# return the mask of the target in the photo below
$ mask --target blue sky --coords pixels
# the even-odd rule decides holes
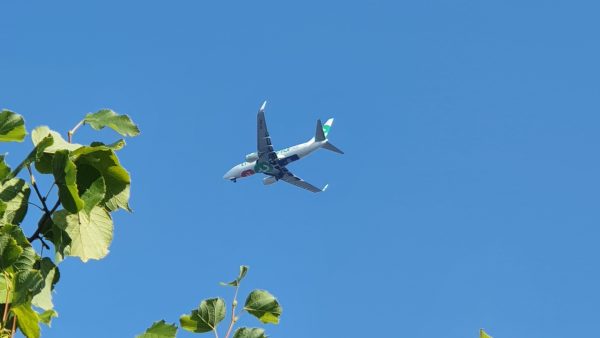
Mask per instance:
[[[34,1],[0,4],[0,106],[25,115],[28,128],[43,124],[65,133],[86,113],[106,107],[131,115],[143,132],[119,154],[132,176],[132,214],[117,213],[114,243],[107,259],[83,264],[73,258],[64,262],[54,302],[60,315],[43,337],[132,337],[157,320],[175,321],[206,297],[233,296],[217,282],[234,278],[241,263],[252,267],[242,287],[242,296],[254,288],[266,288],[277,296],[285,309],[280,326],[266,327],[272,337],[476,337],[481,326],[497,338],[575,337],[589,335],[600,315],[599,225],[599,83],[598,3],[590,1],[303,1],[165,2],[149,1]],[[222,179],[223,173],[255,149],[255,113],[263,100],[268,100],[266,115],[274,146],[283,148],[312,138],[316,118],[336,117],[329,139],[347,153],[341,156],[324,150],[289,166],[297,175],[317,185],[331,184],[327,193],[315,195],[281,183],[265,187],[257,176],[233,184]],[[75,136],[78,141],[116,140],[117,134],[83,129]],[[28,143],[4,146],[14,166],[29,149]],[[241,324],[257,324],[247,315]],[[37,216],[27,220],[31,231]],[[194,337],[181,331],[179,337]]]

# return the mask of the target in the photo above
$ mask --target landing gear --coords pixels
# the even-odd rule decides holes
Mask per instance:
[[[238,182],[237,181],[237,178],[233,178],[230,180],[234,183]]]

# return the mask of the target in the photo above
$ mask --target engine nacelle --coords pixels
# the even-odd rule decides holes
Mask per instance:
[[[258,155],[257,152],[252,153],[248,154],[245,157],[245,161],[248,162],[253,162],[257,160],[258,159]]]
[[[269,185],[274,183],[278,181],[277,180],[275,177],[271,176],[267,177],[266,176],[263,180],[263,184],[265,185]]]

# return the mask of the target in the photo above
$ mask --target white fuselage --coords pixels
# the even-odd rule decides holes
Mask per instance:
[[[307,142],[277,151],[276,152],[280,165],[285,166],[291,163],[307,156],[321,147],[327,141],[315,141],[314,138]],[[253,175],[262,171],[257,166],[257,160],[255,160],[250,162],[246,161],[235,166],[228,171],[223,177],[224,179],[233,180]]]

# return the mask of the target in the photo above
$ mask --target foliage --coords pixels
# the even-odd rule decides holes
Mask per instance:
[[[156,322],[142,334],[137,336],[136,338],[170,338],[175,337],[177,329],[176,325],[166,323],[163,319],[160,321]]]
[[[248,272],[248,266],[240,266],[240,271],[238,277],[230,283],[220,283],[224,286],[231,286],[235,288],[235,292],[231,306],[230,318],[228,327],[225,338],[229,338],[233,330],[235,323],[239,320],[239,316],[244,312],[248,313],[259,319],[263,323],[267,323],[278,324],[282,309],[276,298],[267,291],[263,290],[253,290],[247,297],[243,309],[237,312],[236,311],[238,303],[237,298],[240,284]],[[196,333],[200,333],[213,332],[216,338],[218,338],[218,324],[226,318],[226,306],[225,301],[221,298],[211,298],[202,300],[198,308],[192,310],[190,314],[185,314],[180,317],[180,325],[184,330]],[[135,338],[175,338],[177,327],[173,324],[168,324],[162,319],[160,322],[156,322],[144,333]],[[267,338],[264,329],[260,328],[254,328],[242,327],[237,329],[233,335],[233,338]]]
[[[86,123],[96,130],[109,128],[124,136],[137,136],[140,130],[127,115],[120,115],[111,110],[104,109],[87,115],[68,132],[66,141],[59,133],[43,125],[30,131],[34,149],[12,170],[5,161],[6,155],[0,155],[0,314],[0,338],[12,337],[18,328],[27,338],[39,338],[41,334],[40,323],[50,326],[52,318],[58,316],[52,300],[53,290],[61,278],[58,264],[67,257],[77,257],[83,262],[106,257],[113,237],[113,224],[111,213],[121,209],[129,211],[130,175],[121,165],[116,152],[126,145],[122,139],[110,144],[95,142],[85,145],[71,142],[75,132]],[[238,276],[232,281],[220,285],[236,288],[230,308],[229,324],[224,338],[267,338],[262,328],[239,328],[233,333],[233,329],[241,314],[246,312],[266,324],[278,324],[282,309],[276,298],[266,290],[253,290],[247,297],[242,309],[238,311],[237,296],[241,282],[246,276],[249,267],[241,266]],[[180,317],[180,325],[184,330],[196,333],[213,332],[218,338],[218,326],[227,316],[227,305],[223,298],[203,299],[197,308]],[[22,142],[27,134],[23,116],[3,109],[0,113],[0,142]],[[137,338],[174,338],[178,327],[161,320],[155,323]],[[21,226],[32,205],[42,211],[35,232],[27,238]],[[43,195],[35,177],[39,174],[51,176],[53,183]],[[31,244],[37,240],[41,243],[40,253],[36,252]],[[33,190],[39,205],[29,200]],[[44,257],[44,249],[51,250],[53,257]],[[56,198],[49,197],[55,185]]]
[[[50,326],[52,318],[57,317],[52,300],[53,291],[60,278],[59,263],[68,256],[77,257],[84,262],[105,257],[113,237],[113,224],[111,214],[119,209],[130,211],[128,202],[129,198],[130,177],[128,172],[122,167],[116,153],[126,144],[122,139],[110,144],[93,142],[88,145],[72,143],[73,134],[82,126],[86,124],[97,130],[107,127],[124,136],[137,136],[140,130],[127,115],[120,115],[111,110],[104,109],[87,115],[67,134],[67,141],[59,133],[44,126],[35,128],[31,133],[33,149],[25,159],[12,170],[5,161],[6,155],[0,155],[0,314],[0,337],[11,337],[17,328],[28,338],[40,338],[40,322]],[[0,142],[22,142],[27,134],[24,117],[9,110],[1,110],[0,115]],[[21,225],[29,211],[32,204],[42,210],[35,232],[28,237],[24,234]],[[176,328],[157,321],[142,337],[149,338],[169,337],[174,335]],[[44,195],[34,175],[34,171],[51,177],[54,183]],[[39,253],[34,250],[31,244],[37,240],[41,241],[41,248]],[[29,200],[33,189],[40,205]],[[44,249],[53,251],[53,257],[44,257]],[[55,186],[56,198],[49,196]]]

